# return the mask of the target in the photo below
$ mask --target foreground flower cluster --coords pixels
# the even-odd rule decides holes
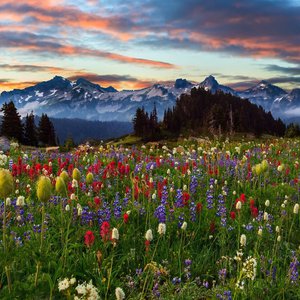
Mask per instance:
[[[277,298],[295,298],[300,293],[298,273],[299,265],[300,228],[299,209],[299,169],[300,141],[280,139],[261,142],[213,142],[206,140],[186,141],[179,145],[162,145],[154,144],[127,148],[108,145],[95,148],[85,145],[69,153],[48,153],[17,148],[1,155],[0,184],[0,218],[1,222],[0,261],[1,268],[0,293],[4,298],[13,299],[27,294],[29,300],[34,298],[67,299],[198,299],[202,298],[225,299],[242,298],[259,299],[262,294]]]

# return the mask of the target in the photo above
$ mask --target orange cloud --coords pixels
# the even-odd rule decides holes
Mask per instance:
[[[5,82],[1,82],[0,80],[0,91],[6,91],[16,89],[23,89],[29,86],[31,86],[36,84],[39,83],[35,81],[17,82],[11,82],[9,81]]]

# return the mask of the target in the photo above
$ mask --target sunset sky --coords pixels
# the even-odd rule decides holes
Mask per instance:
[[[0,0],[0,91],[26,87],[40,81],[49,80],[57,74],[72,79],[83,77],[104,86],[111,85],[118,89],[135,89],[148,86],[155,82],[173,81],[177,78],[185,78],[192,81],[199,82],[212,73],[222,83],[238,89],[247,88],[263,78],[281,87],[288,89],[300,87],[300,0],[288,0],[284,1],[270,0],[233,1],[227,0],[206,1],[196,0],[85,0]]]

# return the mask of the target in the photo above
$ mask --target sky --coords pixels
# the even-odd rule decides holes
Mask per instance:
[[[185,78],[194,82],[201,82],[207,75],[214,75],[219,82],[240,90],[248,88],[261,80],[266,80],[288,90],[300,87],[300,0],[235,0],[132,0],[128,1],[118,0],[0,0],[0,91],[23,88],[59,75],[73,80],[83,77],[105,87],[111,85],[118,89],[139,89],[157,82],[169,82],[179,78]]]

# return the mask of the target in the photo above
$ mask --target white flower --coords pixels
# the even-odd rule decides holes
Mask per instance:
[[[278,172],[282,172],[283,170],[283,166],[281,165],[280,164],[277,168]]]
[[[76,278],[72,277],[74,278],[71,278],[69,282],[70,282],[71,286],[72,285],[76,283]]]
[[[276,229],[275,229],[278,234],[280,231],[280,227],[278,226],[276,226]]]
[[[241,200],[240,202],[239,200],[236,204],[236,210],[241,210],[242,204]]]
[[[187,222],[184,221],[181,227],[181,228],[184,232],[187,228]]]
[[[148,229],[145,235],[146,240],[151,241],[153,240],[153,236],[152,231],[151,229]]]
[[[68,203],[65,207],[65,211],[70,211],[70,207]]]
[[[72,188],[77,188],[78,186],[78,181],[75,179],[73,179],[72,182]]]
[[[265,206],[268,207],[269,207],[270,203],[270,201],[268,200],[265,201]]]
[[[281,241],[281,237],[280,234],[277,238],[277,242],[280,242]]]
[[[62,291],[68,289],[70,285],[69,282],[68,278],[65,278],[65,279],[61,281],[58,283],[58,287],[59,291]]]
[[[156,194],[154,192],[152,195],[152,200],[155,200],[156,198]]]
[[[298,214],[299,212],[299,205],[297,202],[294,206],[293,212],[294,214]]]
[[[6,206],[10,206],[11,204],[11,200],[8,196],[8,198],[6,198]]]
[[[82,211],[83,211],[81,206],[77,208],[77,215],[80,216],[82,215]]]
[[[157,232],[161,235],[164,235],[166,232],[166,224],[162,223],[159,223]]]
[[[119,240],[119,233],[117,228],[113,228],[112,233],[112,239]]]
[[[125,299],[125,294],[122,288],[118,287],[117,287],[115,291],[116,298],[117,300],[121,300]]]
[[[259,228],[258,233],[259,236],[262,236],[263,231],[261,230],[263,229]]]
[[[73,192],[70,196],[71,201],[72,200],[75,200],[76,198],[76,196]]]
[[[269,217],[268,213],[266,212],[264,212],[264,216],[263,217],[265,221],[268,221]]]
[[[233,191],[233,195],[236,195],[236,191]]]
[[[246,236],[247,235],[243,234],[240,236],[240,242],[241,246],[246,246]]]
[[[25,205],[25,201],[23,200],[25,200],[24,196],[20,196],[17,198],[16,205],[19,206],[24,206]]]

